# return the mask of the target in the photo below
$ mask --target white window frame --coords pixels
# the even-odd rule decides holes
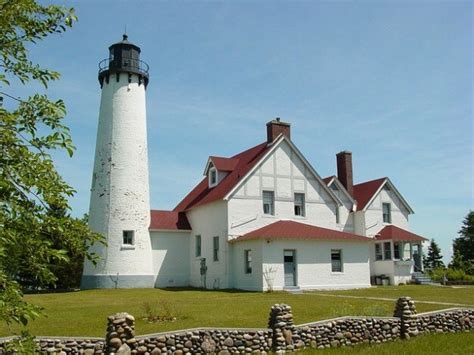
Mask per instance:
[[[195,235],[195,257],[201,257],[202,255],[202,240],[201,235]]]
[[[384,242],[383,245],[384,260],[392,260],[392,249],[391,242]],[[389,257],[387,257],[387,253],[389,253]],[[388,249],[387,247],[388,245]]]
[[[386,202],[382,203],[382,213],[383,223],[391,224],[392,223],[391,208],[391,204],[389,203],[384,203]],[[387,214],[386,212],[385,207],[387,207]]]
[[[219,261],[219,255],[220,243],[219,236],[214,236],[213,239],[213,261],[215,262]]]
[[[275,214],[275,196],[274,191],[267,190],[263,190],[262,193],[262,202],[263,214],[269,216],[274,216]],[[265,200],[265,195],[270,196],[271,196],[271,203],[266,203]],[[269,206],[268,210],[268,214],[266,211],[265,205],[266,206],[267,205]]]
[[[251,249],[247,249],[245,250],[244,251],[244,268],[245,274],[252,274],[252,251]]]
[[[218,183],[218,172],[216,168],[214,167],[210,167],[212,168],[209,168],[208,176],[209,180],[209,187],[213,187],[217,185]],[[215,181],[213,183],[213,176],[215,177]]]
[[[300,192],[295,192],[294,195],[294,212],[295,216],[301,217],[305,217],[306,216],[305,201],[305,194]],[[301,201],[297,201],[297,195],[302,197]],[[299,207],[299,210],[300,214],[297,214],[297,210]]]
[[[375,250],[375,260],[378,261],[382,261],[383,259],[383,248],[382,243],[375,243],[374,252]]]
[[[342,250],[340,249],[331,249],[331,272],[334,273],[341,273],[344,271],[343,262]],[[339,260],[333,259],[333,255],[336,255],[334,254],[339,254]],[[337,268],[337,264],[334,263],[338,261],[339,263],[338,267]]]
[[[122,245],[125,246],[133,246],[135,243],[135,238],[134,231],[132,230],[123,230],[122,235]]]

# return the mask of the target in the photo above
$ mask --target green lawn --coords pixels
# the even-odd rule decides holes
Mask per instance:
[[[424,335],[405,341],[400,340],[393,342],[389,342],[378,345],[359,345],[352,347],[327,349],[312,351],[310,350],[304,351],[304,354],[327,355],[351,354],[378,355],[391,355],[395,354],[406,355],[417,355],[421,354],[440,355],[450,354],[451,355],[469,355],[474,354],[474,331],[468,333],[446,334],[430,334]]]
[[[382,297],[395,299],[400,296],[410,296],[417,300],[470,304],[474,308],[474,287],[456,288],[445,288],[429,286],[403,286],[401,287],[384,287],[364,290],[324,292],[311,292],[297,295],[280,292],[266,293],[231,291],[205,291],[189,289],[181,290],[164,289],[92,290],[66,293],[27,295],[27,301],[43,306],[48,317],[39,319],[30,323],[29,329],[34,335],[79,336],[104,336],[107,316],[116,312],[125,311],[135,316],[137,320],[137,334],[143,334],[196,327],[266,327],[270,307],[276,303],[286,303],[292,306],[296,324],[345,315],[382,315],[391,316],[394,308],[394,301],[368,300],[363,297]],[[178,319],[174,322],[167,322],[156,324],[150,324],[144,320],[146,303],[158,309],[157,314],[167,310]],[[422,312],[451,307],[446,305],[417,303],[418,312]],[[8,329],[5,325],[0,325],[0,337],[19,332],[19,328]],[[362,298],[344,298],[331,296],[333,294],[359,296]]]

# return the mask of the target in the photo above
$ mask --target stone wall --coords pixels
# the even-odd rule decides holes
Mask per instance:
[[[308,348],[320,349],[334,347],[350,346],[362,343],[377,344],[401,338],[407,339],[420,334],[431,333],[471,331],[474,327],[474,309],[456,308],[420,314],[416,314],[415,303],[408,296],[397,300],[393,317],[343,317],[294,326],[291,307],[284,304],[275,304],[270,311],[268,329],[237,329],[203,328],[139,336],[135,336],[135,318],[127,313],[119,313],[107,318],[106,338],[36,338],[37,346],[43,353],[70,354],[172,354],[176,355],[212,353],[222,355],[242,353],[265,354],[271,351],[280,353]],[[0,338],[0,354],[4,353],[4,344],[14,338]]]

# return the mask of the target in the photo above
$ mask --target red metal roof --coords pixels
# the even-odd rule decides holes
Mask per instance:
[[[363,210],[374,195],[386,180],[388,178],[382,178],[354,185],[354,198],[357,202],[357,210]]]
[[[389,225],[384,227],[381,231],[378,232],[376,236],[376,240],[383,240],[404,241],[427,241],[428,239],[413,233],[400,228],[393,225]]]
[[[237,238],[233,241],[240,241],[262,239],[267,239],[278,240],[282,239],[293,240],[332,240],[355,241],[359,241],[364,242],[371,241],[371,238],[360,236],[355,234],[338,231],[293,221],[281,220],[248,233]]]
[[[215,167],[218,171],[225,171],[229,172],[234,170],[237,165],[239,160],[234,158],[226,158],[222,157],[210,156],[210,158]]]
[[[191,227],[185,213],[184,212],[174,211],[151,210],[151,220],[149,229],[179,230],[191,230]]]
[[[212,188],[208,188],[208,180],[206,176],[172,211],[184,211],[194,207],[222,199],[229,193],[252,168],[271,147],[265,142],[238,154],[229,159],[237,162],[233,170],[216,186]]]

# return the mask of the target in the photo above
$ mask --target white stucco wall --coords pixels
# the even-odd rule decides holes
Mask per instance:
[[[339,207],[339,218],[338,229],[346,232],[353,233],[355,232],[354,219],[354,213],[352,213],[353,203],[335,182],[330,185],[333,192],[339,199],[344,205]],[[332,189],[333,185],[337,186],[337,190]]]
[[[222,200],[199,206],[194,208],[187,212],[187,217],[192,227],[189,252],[190,262],[190,285],[196,287],[203,287],[200,271],[200,262],[201,258],[206,258],[207,271],[206,278],[206,288],[228,288],[230,284],[230,268],[229,245],[227,241],[228,232],[227,227],[227,202]],[[219,261],[213,261],[213,236],[219,236]],[[201,235],[201,256],[196,258],[195,251],[195,235]]]
[[[96,267],[86,260],[84,268],[84,275],[97,275],[144,276],[148,279],[153,275],[150,238],[148,230],[150,218],[146,117],[145,88],[143,84],[139,85],[137,76],[132,74],[132,81],[129,85],[127,74],[122,73],[117,83],[115,74],[111,76],[109,82],[104,81],[102,91],[96,147],[89,216],[89,224],[92,230],[105,235],[107,247],[99,244],[93,245],[92,250],[100,255],[101,259]],[[134,230],[134,246],[122,246],[123,230]]]
[[[282,219],[288,219],[332,229],[343,229],[343,225],[336,225],[336,203],[329,195],[302,161],[285,141],[269,156],[259,164],[253,174],[249,177],[245,181],[229,200],[228,204],[229,214],[228,228],[230,236],[238,236],[272,223]],[[274,191],[275,201],[275,216],[263,215],[262,190]],[[305,217],[295,216],[294,211],[294,196],[296,192],[305,194]]]
[[[263,264],[263,270],[274,270],[274,275],[273,286],[275,290],[280,290],[284,288],[283,254],[285,249],[296,251],[296,262],[297,266],[296,273],[297,285],[302,289],[340,289],[370,287],[369,252],[369,243],[332,241],[291,241],[281,240],[268,243],[265,242],[262,246]],[[343,268],[343,272],[331,272],[331,249],[340,249],[342,252]],[[264,284],[264,290],[268,286]]]
[[[263,279],[262,246],[263,241],[257,240],[253,241],[248,241],[233,243],[232,246],[232,278],[233,282],[231,287],[240,289],[256,291],[263,291]],[[245,250],[251,250],[252,260],[252,273],[245,273]]]
[[[162,231],[151,231],[150,234],[152,247],[153,267],[154,273],[156,277],[155,282],[155,287],[183,287],[189,285],[190,262],[189,258],[190,240],[190,232]]]
[[[387,191],[382,189],[367,208],[365,212],[365,220],[366,236],[372,236],[389,224],[383,222],[383,218],[382,203],[391,203],[391,224],[406,230],[409,230],[408,220],[409,212],[393,191]]]

